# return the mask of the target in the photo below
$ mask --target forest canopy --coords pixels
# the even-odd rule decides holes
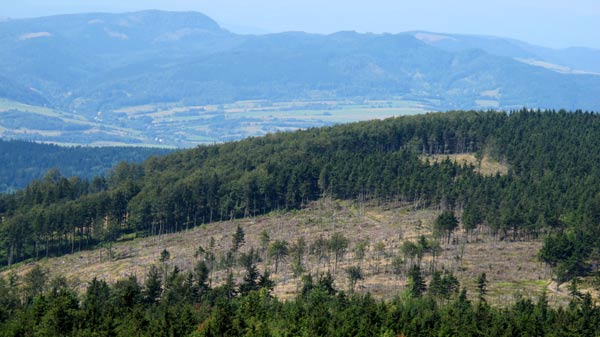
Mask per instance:
[[[66,176],[77,176],[83,179],[91,179],[96,176],[104,175],[112,168],[122,161],[138,163],[142,162],[152,155],[163,155],[172,151],[158,148],[130,147],[72,147],[15,140],[0,140],[0,192],[8,193],[24,188],[34,179],[40,179],[51,169],[56,169]]]
[[[5,336],[290,336],[554,336],[597,336],[600,332],[600,308],[594,304],[589,294],[572,300],[566,308],[552,308],[544,294],[537,301],[517,296],[513,304],[504,308],[497,308],[487,305],[482,291],[478,300],[469,300],[465,289],[456,284],[456,291],[441,298],[432,285],[417,292],[409,289],[388,302],[378,302],[368,294],[348,294],[335,288],[330,274],[305,277],[300,293],[293,299],[281,301],[271,295],[271,284],[264,279],[257,285],[248,272],[242,283],[237,284],[230,279],[220,286],[212,287],[208,284],[206,269],[198,267],[192,272],[181,272],[176,268],[169,269],[164,278],[156,267],[149,270],[146,281],[141,284],[135,276],[121,279],[111,285],[102,280],[93,279],[83,294],[79,295],[72,291],[65,280],[60,278],[49,280],[44,270],[35,267],[21,279],[12,276],[8,281],[0,277],[0,335]]]

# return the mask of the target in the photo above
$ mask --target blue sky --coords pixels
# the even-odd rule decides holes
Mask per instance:
[[[453,0],[420,0],[416,1],[386,0],[357,1],[353,0],[263,0],[243,1],[219,0],[0,0],[0,17],[31,17],[57,14],[100,11],[107,12],[118,12],[148,9],[179,10],[190,10],[202,12],[234,30],[244,28],[257,32],[274,32],[297,30],[319,33],[329,33],[342,30],[353,30],[361,32],[399,32],[413,30],[425,30],[438,32],[492,35],[519,39],[536,44],[552,47],[587,46],[600,49],[600,0],[548,0],[544,1],[516,0]]]

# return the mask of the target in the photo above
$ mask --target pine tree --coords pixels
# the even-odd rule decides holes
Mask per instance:
[[[447,242],[449,245],[452,232],[458,227],[458,221],[456,217],[452,211],[444,211],[435,221],[434,226],[434,230],[438,236],[445,234],[447,238]]]
[[[146,279],[144,283],[143,294],[144,298],[144,302],[148,304],[152,304],[157,303],[160,298],[162,291],[162,286],[161,273],[156,265],[152,265],[148,271],[146,275]]]
[[[238,225],[234,234],[233,233],[231,251],[235,253],[239,250],[240,246],[244,244],[245,240],[245,235],[244,231],[240,225]]]
[[[260,289],[265,289],[270,293],[273,289],[275,287],[275,283],[270,277],[270,273],[268,269],[265,269],[259,278],[257,284]]]
[[[350,285],[351,292],[354,293],[356,283],[364,278],[363,273],[360,267],[358,266],[350,266],[345,269],[345,270],[347,274]]]
[[[486,273],[484,272],[478,276],[477,282],[477,286],[479,293],[479,301],[481,302],[485,302],[485,298],[484,297],[487,293],[487,283]]]
[[[421,296],[427,289],[421,270],[420,266],[416,265],[413,265],[410,270],[408,274],[409,280],[408,289],[411,296],[416,298]]]
[[[275,240],[277,241],[273,242],[269,248],[269,257],[274,258],[275,266],[275,273],[279,272],[278,271],[279,263],[287,257],[289,253],[288,246],[288,242],[283,240]]]
[[[348,247],[349,240],[341,233],[334,233],[329,241],[329,248],[334,254],[335,263],[334,264],[334,273],[337,268],[338,261],[342,259]]]
[[[259,289],[258,283],[257,282],[260,276],[258,269],[254,263],[253,263],[246,266],[246,270],[244,275],[243,280],[239,287],[239,293],[242,295],[246,295],[252,291]]]

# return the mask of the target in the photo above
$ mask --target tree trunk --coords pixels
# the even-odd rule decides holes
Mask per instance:
[[[14,243],[11,243],[9,251],[8,267],[10,268],[12,264],[14,255]]]

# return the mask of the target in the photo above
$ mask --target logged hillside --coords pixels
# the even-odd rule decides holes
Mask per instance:
[[[172,152],[166,149],[150,148],[122,147],[63,147],[54,145],[20,141],[6,141],[0,139],[0,162],[4,163],[0,167],[0,193],[12,192],[25,187],[35,179],[41,180],[51,169],[55,169],[62,174],[69,177],[75,176],[90,180],[95,177],[104,175],[121,161],[139,163],[154,155],[162,155]]]
[[[95,278],[88,282],[84,293],[77,293],[63,276],[50,278],[44,269],[35,267],[21,277],[12,274],[7,280],[0,278],[0,330],[4,336],[216,336],[414,336],[594,336],[600,334],[600,309],[588,294],[579,294],[576,286],[568,306],[556,308],[550,304],[548,294],[543,292],[535,301],[516,292],[510,302],[498,307],[488,304],[487,283],[484,273],[477,280],[476,298],[472,297],[452,273],[437,271],[427,286],[417,266],[410,269],[407,284],[402,291],[396,291],[391,300],[379,301],[368,293],[353,292],[352,285],[344,287],[328,273],[317,275],[305,274],[294,298],[284,301],[271,294],[276,281],[267,271],[260,272],[252,261],[246,264],[243,280],[236,280],[231,272],[220,286],[211,281],[210,260],[199,258],[193,270],[183,272],[171,263],[168,251],[162,251],[160,261],[148,268],[145,279],[141,282],[134,274],[111,283]],[[360,275],[360,267],[347,269],[348,275]],[[249,252],[239,255],[248,259]]]
[[[324,195],[342,199],[374,200],[397,200],[415,203],[417,208],[434,207],[460,213],[461,226],[468,232],[480,226],[486,227],[500,239],[532,238],[549,231],[541,252],[542,259],[555,269],[559,282],[592,272],[598,258],[593,247],[597,245],[600,197],[600,153],[597,140],[600,135],[600,119],[597,114],[523,110],[509,114],[497,112],[457,112],[391,119],[272,135],[219,145],[204,146],[159,158],[154,157],[141,164],[121,164],[114,168],[106,183],[71,180],[58,176],[31,184],[23,191],[0,198],[2,245],[0,256],[5,265],[26,259],[67,253],[105,243],[109,244],[124,235],[146,236],[174,232],[212,221],[262,214],[277,209],[296,209]],[[474,152],[477,158],[490,157],[509,166],[507,174],[478,175],[476,165],[458,165],[449,160],[424,160],[422,156]]]
[[[477,292],[476,279],[482,272],[487,274],[487,303],[497,306],[506,305],[514,301],[514,291],[519,290],[522,295],[536,299],[545,290],[549,301],[554,306],[568,304],[568,296],[566,284],[558,289],[550,281],[550,269],[538,260],[537,254],[542,243],[539,238],[500,241],[482,228],[467,235],[465,230],[456,230],[449,244],[434,228],[435,219],[443,212],[435,209],[414,209],[414,204],[339,201],[326,198],[312,203],[302,210],[289,212],[275,212],[265,215],[208,224],[186,231],[154,237],[121,240],[113,245],[64,256],[20,264],[0,273],[0,278],[12,275],[23,277],[35,267],[48,271],[48,278],[63,277],[79,292],[84,292],[94,278],[105,280],[110,284],[130,275],[137,275],[139,282],[145,282],[152,266],[161,266],[170,270],[177,267],[181,272],[192,271],[197,263],[205,260],[210,270],[212,285],[223,285],[231,272],[236,284],[241,284],[246,273],[247,259],[251,259],[259,271],[269,270],[271,278],[274,282],[273,295],[280,299],[291,299],[298,295],[304,275],[323,275],[330,272],[337,288],[350,292],[369,293],[377,299],[391,299],[406,289],[408,284],[408,273],[412,265],[419,265],[425,278],[429,281],[435,272],[451,273],[469,293],[472,299]],[[362,278],[353,285],[349,283],[347,269],[359,266]],[[272,249],[281,243],[287,245],[287,256],[277,261]],[[244,234],[244,239],[235,250],[233,243],[239,226]],[[161,253],[165,250],[170,253],[168,259],[161,259]],[[333,242],[342,243],[336,252]],[[589,285],[581,285],[579,289],[590,290]]]

